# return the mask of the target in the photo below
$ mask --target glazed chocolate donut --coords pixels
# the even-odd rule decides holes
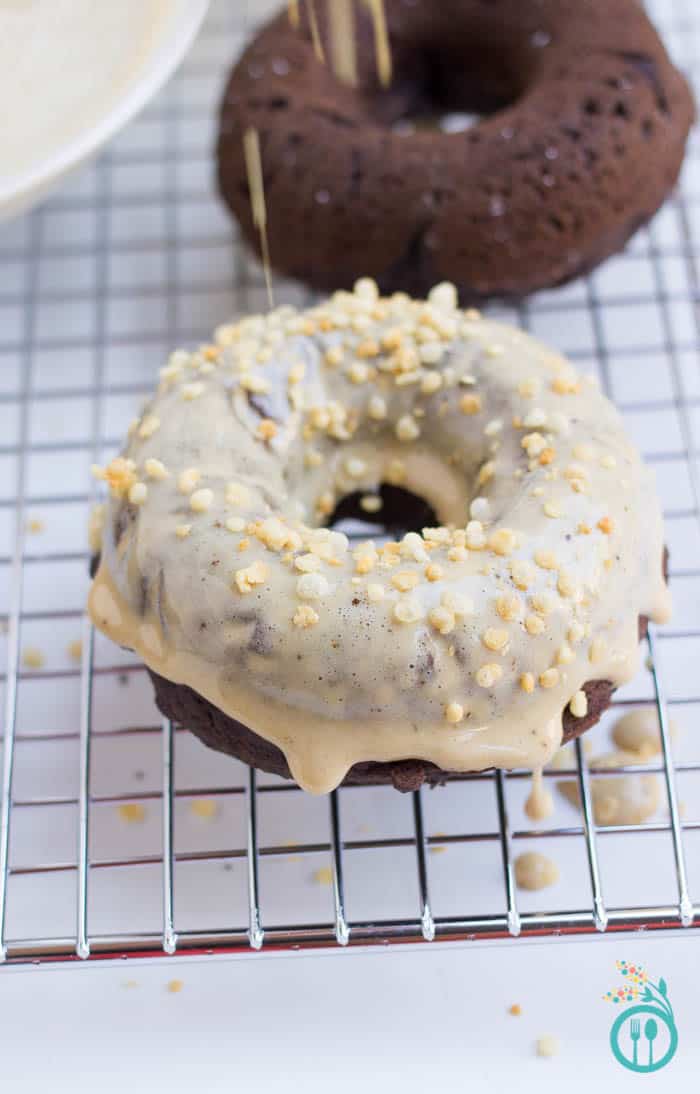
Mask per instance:
[[[455,287],[442,283],[423,302],[401,294],[381,299],[374,281],[362,280],[352,294],[341,292],[306,313],[285,307],[220,328],[214,345],[172,355],[152,402],[132,425],[124,454],[97,473],[111,489],[89,609],[96,625],[117,642],[139,652],[153,676],[160,709],[211,745],[319,793],[342,783],[391,781],[401,789],[492,766],[542,768],[563,739],[595,722],[614,689],[637,671],[639,619],[667,617],[661,516],[653,484],[615,411],[592,380],[524,333],[457,308]],[[386,503],[388,524],[432,520],[388,542],[355,541],[325,525],[357,496],[363,513],[379,518]]]
[[[385,0],[395,75],[389,89],[382,89],[375,74],[373,37],[366,6],[358,2],[358,85],[342,84],[315,55],[307,22],[295,30],[284,12],[261,30],[235,66],[223,98],[218,149],[219,190],[252,247],[260,249],[251,213],[242,138],[249,126],[259,130],[267,201],[271,262],[276,269],[324,290],[350,286],[361,273],[375,277],[383,291],[404,290],[419,295],[444,278],[457,284],[463,302],[492,297],[516,297],[578,277],[621,247],[657,210],[677,178],[694,109],[688,84],[675,68],[637,0]],[[423,128],[406,134],[400,120],[457,110],[476,111],[484,117],[469,130],[453,133]],[[317,3],[323,39],[328,40],[326,3]]]

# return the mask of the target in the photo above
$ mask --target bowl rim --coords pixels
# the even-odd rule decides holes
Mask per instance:
[[[30,204],[33,192],[39,198],[53,181],[90,156],[134,117],[163,86],[185,54],[201,26],[211,0],[175,0],[168,6],[172,9],[166,15],[164,33],[158,37],[133,83],[102,117],[36,166],[20,174],[11,176],[5,185],[0,180],[0,219],[5,215],[13,215],[12,204],[18,204],[20,213]]]

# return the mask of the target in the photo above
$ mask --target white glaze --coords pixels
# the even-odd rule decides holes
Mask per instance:
[[[578,378],[566,361],[521,332],[455,309],[450,286],[437,287],[428,305],[402,296],[379,301],[371,281],[305,314],[282,308],[218,331],[219,348],[173,355],[154,398],[132,430],[123,461],[105,471],[112,490],[103,531],[101,566],[90,595],[91,618],[114,640],[136,650],[153,670],[190,687],[282,749],[295,779],[309,791],[327,792],[358,762],[420,758],[450,770],[544,766],[560,744],[562,710],[587,680],[604,678],[620,685],[637,670],[637,616],[666,619],[669,599],[662,577],[662,527],[653,481],[625,435],[616,411],[590,380]],[[348,490],[374,491],[382,481],[398,481],[431,503],[444,527],[378,553],[349,551],[343,537],[313,530]],[[470,500],[485,496],[491,521],[483,525],[486,549],[463,547]],[[442,631],[431,621],[443,598],[457,595],[473,607]],[[402,593],[392,582],[405,573],[417,575],[417,587]],[[516,589],[513,575],[529,563],[531,586]],[[298,559],[322,555],[318,568],[307,575]],[[465,395],[481,401],[476,413],[464,413]],[[553,553],[552,569],[533,561]],[[486,646],[505,632],[506,647]],[[511,619],[508,598],[519,598]]]

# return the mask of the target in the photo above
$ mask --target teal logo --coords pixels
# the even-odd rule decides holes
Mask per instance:
[[[624,980],[621,986],[605,993],[603,999],[619,1009],[610,1032],[610,1043],[613,1055],[619,1064],[629,1070],[640,1073],[647,1073],[660,1070],[672,1060],[678,1048],[678,1036],[672,1007],[669,999],[666,981],[662,978],[655,984],[641,966],[618,960],[617,969]]]

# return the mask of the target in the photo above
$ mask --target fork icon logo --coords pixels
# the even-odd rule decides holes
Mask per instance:
[[[642,1073],[657,1071],[666,1066],[675,1055],[678,1045],[678,1035],[666,981],[662,978],[655,984],[642,967],[625,961],[617,961],[617,968],[623,978],[621,986],[606,993],[602,998],[620,1009],[610,1031],[610,1043],[613,1055],[619,1064],[631,1071]],[[623,1006],[627,1003],[635,1004],[630,1006]]]

